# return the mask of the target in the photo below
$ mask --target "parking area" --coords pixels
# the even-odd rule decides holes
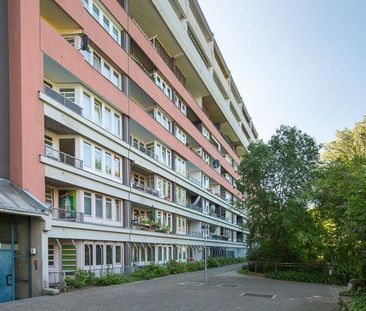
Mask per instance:
[[[228,266],[209,270],[209,280],[207,284],[203,283],[203,271],[174,275],[152,280],[99,288],[90,288],[61,294],[57,296],[44,296],[0,305],[0,310],[35,310],[39,311],[62,310],[104,310],[140,310],[158,311],[167,310],[219,310],[223,311],[234,310],[269,311],[281,310],[322,311],[337,311],[337,294],[342,288],[333,286],[273,280],[255,276],[245,276],[238,273],[239,265]]]

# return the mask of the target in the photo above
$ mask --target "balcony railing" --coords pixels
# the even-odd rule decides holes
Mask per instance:
[[[66,98],[56,91],[49,87],[45,85],[44,88],[44,93],[51,98],[69,109],[76,113],[80,115],[82,115],[82,108],[73,102]]]
[[[135,182],[131,181],[131,187],[137,190],[153,195],[159,197],[159,192],[156,190],[145,186]]]
[[[49,146],[45,146],[45,154],[44,154],[46,157],[57,161],[74,167],[79,169],[83,169],[83,161],[70,155],[57,150]]]
[[[58,209],[54,208],[52,211],[52,217],[53,219],[71,221],[81,223],[85,222],[84,221],[84,214],[80,212],[74,211],[76,210]]]
[[[203,234],[202,232],[188,231],[186,235],[190,237],[201,238],[203,238]]]
[[[158,161],[158,156],[149,150],[144,147],[140,146],[139,144],[135,142],[131,142],[130,145],[135,148],[137,149],[148,156]]]
[[[200,181],[193,177],[188,173],[187,172],[186,178],[194,183],[199,186],[203,186],[202,185],[201,181]]]
[[[192,203],[190,203],[186,205],[186,207],[200,212],[203,212],[203,208],[201,206],[190,204]]]

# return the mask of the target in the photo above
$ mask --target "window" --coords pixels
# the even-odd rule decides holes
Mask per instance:
[[[210,205],[208,200],[204,200],[203,208],[203,212],[208,214],[209,212],[209,207],[210,209],[209,205]]]
[[[114,174],[116,178],[121,178],[121,166],[120,159],[118,157],[114,157]]]
[[[54,245],[50,244],[48,246],[48,265],[50,266],[54,266]]]
[[[113,263],[113,249],[112,245],[107,245],[106,247],[106,251],[107,263],[108,265],[112,265]]]
[[[111,110],[106,107],[104,109],[104,127],[109,131],[111,131],[112,127],[111,119],[112,117]]]
[[[114,130],[114,134],[117,136],[121,136],[121,121],[120,116],[115,113],[114,114],[113,120]]]
[[[87,266],[93,266],[93,245],[89,244],[85,244],[84,247],[84,265]]]
[[[112,219],[112,200],[110,198],[106,198],[106,218],[108,219]]]
[[[89,0],[82,0],[83,4],[83,5],[87,10],[89,7]]]
[[[87,215],[91,216],[92,214],[92,198],[91,193],[87,192],[84,192],[84,214]]]
[[[112,174],[112,158],[111,154],[110,154],[106,152],[105,155],[105,172],[110,175]]]
[[[179,157],[180,156],[175,156],[175,171],[184,176],[186,176],[186,161]]]
[[[60,89],[59,93],[67,99],[74,103],[75,103],[75,89],[73,88],[60,88]]]
[[[114,26],[112,26],[112,35],[113,39],[117,42],[119,42],[119,30]]]
[[[186,190],[183,188],[179,186],[176,186],[176,199],[177,203],[181,204],[182,205],[186,205]]]
[[[87,142],[83,142],[83,165],[87,167],[91,168],[91,145],[88,143]]]
[[[186,218],[179,216],[177,216],[177,226],[176,230],[178,234],[179,233],[185,234],[186,232]]]
[[[54,193],[53,189],[47,188],[45,190],[45,202],[47,206],[52,207],[54,206]]]
[[[186,115],[186,106],[177,96],[176,101],[176,105],[181,112],[185,115]]]
[[[210,164],[210,158],[208,154],[206,152],[202,151],[202,159],[203,159],[205,163]]]
[[[155,112],[155,119],[165,128],[169,131],[171,131],[171,122],[167,116],[162,112],[158,109],[156,107]]]
[[[144,186],[145,184],[145,177],[139,174],[135,173],[133,173],[133,181],[136,185],[137,184]]]
[[[99,9],[94,3],[92,7],[93,8],[92,13],[93,17],[99,22],[100,9],[99,11]]]
[[[158,261],[162,261],[163,260],[162,255],[162,248],[160,245],[158,248]]]
[[[102,121],[102,103],[95,99],[94,102],[94,120],[97,124],[101,125]]]
[[[115,205],[116,217],[116,221],[120,222],[121,220],[121,201],[119,200],[115,200]]]
[[[160,222],[161,225],[166,226],[170,228],[171,231],[172,229],[172,214],[170,213],[165,212],[161,211],[157,211],[156,216],[157,221]]]
[[[168,86],[164,80],[156,73],[155,74],[155,82],[158,87],[171,99],[172,99],[172,91],[170,87],[168,87]]]
[[[112,73],[111,81],[116,87],[120,88],[120,76],[117,72],[113,70],[113,75]]]
[[[102,170],[102,150],[100,148],[96,147],[95,148],[95,169],[100,170]]]
[[[103,250],[104,246],[102,245],[97,244],[96,247],[96,265],[103,265]]]
[[[154,261],[155,259],[155,252],[154,248],[150,248],[150,246],[147,250],[147,261]]]
[[[103,197],[100,195],[96,195],[95,198],[95,205],[96,213],[96,217],[103,218]]]
[[[159,143],[156,143],[157,150],[156,151],[157,156],[160,162],[170,167],[171,167],[171,151],[167,148]]]
[[[159,196],[167,200],[171,200],[171,182],[168,181],[159,177],[158,177],[156,181],[156,189],[159,193]]]
[[[121,263],[122,256],[121,254],[121,250],[122,250],[120,245],[116,245],[115,249],[116,253],[115,258],[116,264]]]
[[[186,144],[187,140],[186,135],[180,128],[176,127],[176,139],[177,137],[179,141],[180,140],[183,144]]]
[[[101,70],[101,57],[98,55],[93,51],[93,66],[96,70],[100,72]]]
[[[109,26],[110,24],[108,18],[105,17],[107,16],[103,16],[103,27],[108,33],[109,31]]]
[[[84,92],[83,95],[83,116],[88,119],[91,119],[91,100],[91,96]]]
[[[203,126],[202,127],[202,133],[204,137],[208,140],[210,140],[210,134],[207,129]]]
[[[208,189],[209,187],[209,177],[205,176],[207,175],[202,174],[202,184],[204,189]]]
[[[105,63],[104,62],[102,69],[102,75],[106,77],[109,80],[111,80],[111,73],[109,65],[108,65]]]

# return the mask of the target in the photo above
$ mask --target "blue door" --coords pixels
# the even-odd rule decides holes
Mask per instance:
[[[14,279],[13,266],[14,268],[13,261],[13,251],[6,249],[0,249],[0,303],[3,302],[10,301],[14,299]]]

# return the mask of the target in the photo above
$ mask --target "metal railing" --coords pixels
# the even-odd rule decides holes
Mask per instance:
[[[68,154],[62,152],[51,147],[46,145],[45,148],[44,154],[46,157],[57,161],[74,167],[79,169],[83,169],[83,161]]]
[[[203,186],[202,185],[201,181],[200,181],[193,177],[188,173],[187,172],[186,178],[194,183],[199,186]]]
[[[159,197],[159,192],[156,190],[132,181],[131,182],[131,187],[137,190],[153,195]]]
[[[44,93],[48,96],[64,106],[76,113],[80,115],[82,115],[82,108],[73,102],[66,98],[56,91],[49,87],[45,85],[44,86]]]
[[[49,287],[52,288],[56,288],[61,289],[65,287],[65,272],[63,271],[61,272],[48,272],[48,279]]]
[[[203,234],[202,232],[188,231],[186,235],[190,237],[201,238],[203,238]]]
[[[187,206],[185,207],[201,212],[203,212],[203,210],[202,206],[194,205],[190,203],[189,203],[185,205]]]
[[[75,210],[60,209],[54,208],[52,210],[52,217],[53,219],[62,220],[72,221],[74,222],[83,223],[84,221],[84,213],[79,212]]]
[[[146,148],[141,146],[137,143],[135,142],[131,142],[130,145],[136,149],[137,149],[148,156],[158,161],[158,156]]]

